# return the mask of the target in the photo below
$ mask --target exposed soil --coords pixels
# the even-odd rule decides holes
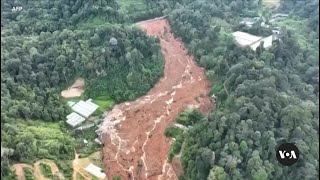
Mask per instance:
[[[171,164],[172,164],[172,167],[174,171],[178,177],[182,175],[183,175],[183,170],[182,165],[180,159],[180,157],[173,157]]]
[[[48,165],[51,169],[51,171],[52,175],[58,177],[60,179],[65,179],[61,173],[59,172],[59,168],[57,166],[53,161],[45,159],[37,161],[34,165],[34,172],[36,176],[37,174],[37,178],[35,179],[48,179],[44,176],[43,175],[41,171],[40,164],[44,164]]]
[[[263,2],[267,7],[272,8],[278,8],[280,5],[280,0],[263,0]]]
[[[81,167],[79,156],[75,151],[75,158],[72,162],[73,169],[72,180],[77,180],[77,176],[79,176],[86,180],[91,180],[91,175],[87,172],[84,170],[83,171],[83,167]]]
[[[26,180],[24,170],[24,168],[29,169],[33,172],[34,172],[34,169],[32,165],[25,164],[21,163],[17,164],[15,164],[14,167],[17,177],[17,180]]]
[[[48,180],[42,173],[41,171],[40,164],[44,164],[48,165],[51,169],[51,173],[55,176],[62,180],[65,179],[61,173],[60,173],[58,168],[54,162],[50,160],[44,159],[42,160],[36,161],[32,167],[32,165],[20,163],[21,164],[15,164],[14,166],[18,180],[23,180],[27,179],[25,177],[24,170],[22,169],[26,168],[30,169],[33,173],[35,179],[40,180]]]
[[[167,161],[168,152],[170,148],[171,140],[165,137],[164,132],[167,126],[173,124],[179,113],[189,106],[197,108],[206,115],[210,111],[212,104],[208,95],[211,86],[205,77],[204,70],[196,65],[192,56],[189,56],[181,41],[175,38],[166,19],[157,19],[154,21],[150,21],[139,23],[138,26],[143,29],[149,36],[156,36],[160,38],[161,49],[165,59],[164,77],[145,95],[132,102],[126,102],[115,106],[111,111],[107,113],[104,122],[100,129],[103,133],[104,153],[103,161],[105,166],[106,174],[110,180],[114,176],[121,176],[122,180],[130,179],[145,180],[143,179],[158,180],[178,180],[177,171],[179,175],[182,170],[174,170],[171,163]]]
[[[13,167],[16,173],[17,177],[18,180],[26,180],[24,172],[24,170],[22,169],[26,168],[30,169],[33,173],[34,178],[37,180],[47,180],[49,179],[45,177],[41,171],[40,164],[44,164],[48,165],[51,169],[51,173],[55,176],[60,180],[64,180],[65,179],[62,173],[59,172],[59,168],[57,166],[53,161],[47,159],[43,159],[36,162],[32,165],[22,163],[16,164]],[[80,177],[81,177],[86,180],[90,180],[94,177],[84,169],[86,167],[91,163],[93,163],[97,165],[97,163],[91,161],[91,159],[97,159],[95,160],[101,159],[101,155],[100,151],[98,151],[85,158],[79,158],[79,156],[75,151],[75,158],[72,162],[73,169],[72,180],[76,180]]]
[[[77,97],[81,96],[81,95],[84,91],[84,87],[85,83],[84,79],[78,78],[74,83],[74,84],[67,89],[62,91],[61,94],[62,97],[67,98]]]
[[[81,177],[86,180],[92,180],[93,176],[88,172],[84,169],[91,163],[92,163],[100,167],[102,167],[95,162],[92,162],[92,159],[101,160],[101,153],[102,152],[98,151],[85,158],[79,158],[79,156],[75,151],[75,158],[72,162],[73,166],[73,169],[72,180],[75,180],[80,179],[76,177]],[[99,179],[98,177],[97,179]]]

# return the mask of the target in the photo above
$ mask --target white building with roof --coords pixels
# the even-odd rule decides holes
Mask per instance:
[[[256,49],[260,44],[263,40],[264,44],[264,48],[268,48],[272,46],[273,37],[272,35],[267,37],[263,37],[251,35],[251,34],[239,31],[237,31],[233,33],[232,34],[237,44],[244,47],[245,46],[249,46],[251,49],[256,50]]]
[[[82,101],[82,100],[76,103],[74,102],[69,101],[68,104],[74,112],[73,112],[67,116],[67,121],[66,121],[70,126],[74,127],[78,126],[84,122],[86,118],[87,118],[98,109],[99,106],[93,103],[91,98],[86,101]],[[91,128],[94,124],[86,126],[85,126],[80,129]]]
[[[75,127],[81,124],[85,121],[85,118],[78,114],[74,112],[73,112],[67,116],[67,121],[66,121],[70,126]]]
[[[91,103],[92,99],[88,99],[87,101],[82,101],[82,100],[75,104],[71,107],[73,111],[74,111],[86,118],[88,118],[91,114],[97,110],[99,106],[95,104],[92,101]]]
[[[104,169],[102,169],[99,167],[91,163],[85,168],[86,171],[95,176],[101,179],[103,179],[107,176],[106,175],[103,170]]]
[[[257,42],[262,39],[262,37],[257,36],[249,34],[249,33],[238,31],[237,31],[233,33],[232,34],[235,40],[239,45],[244,46],[248,46],[254,44],[256,42]]]
[[[260,18],[261,17],[256,17],[252,18],[250,17],[246,17],[241,20],[243,21],[240,21],[240,24],[243,24],[247,26],[248,27],[252,27]]]
[[[250,45],[251,49],[256,50],[256,48],[261,44],[259,43],[264,42],[263,46],[264,48],[268,48],[272,46],[273,36],[271,36],[273,35],[269,36],[260,40],[260,41],[253,43],[255,44]]]

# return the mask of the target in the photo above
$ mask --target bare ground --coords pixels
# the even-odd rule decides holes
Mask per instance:
[[[48,165],[51,169],[51,171],[52,175],[56,176],[60,179],[62,180],[65,179],[61,173],[60,173],[58,168],[54,162],[50,160],[44,159],[42,160],[36,161],[32,167],[32,165],[20,163],[21,164],[15,164],[14,167],[16,171],[17,179],[19,180],[23,180],[27,179],[25,177],[24,170],[22,169],[26,168],[30,169],[33,173],[35,179],[38,180],[48,180],[42,173],[41,171],[40,164],[44,164]]]
[[[42,173],[41,171],[40,164],[45,164],[49,166],[50,166],[52,174],[58,178],[60,180],[65,180],[65,178],[62,173],[60,173],[58,168],[56,164],[52,161],[47,159],[43,159],[36,162],[32,165],[22,163],[16,164],[12,167],[15,169],[17,177],[18,180],[26,180],[24,172],[24,170],[22,169],[26,168],[30,169],[33,173],[35,179],[38,180],[49,180]],[[93,176],[85,170],[85,167],[91,163],[95,163],[90,160],[93,159],[99,160],[101,159],[101,155],[100,151],[98,151],[85,158],[79,158],[79,156],[75,151],[75,158],[72,162],[73,169],[72,180],[76,180],[80,178],[78,177],[80,176],[86,180],[92,180]]]
[[[278,8],[280,5],[280,0],[263,0],[263,2],[267,7],[272,8]]]
[[[62,91],[61,94],[62,97],[67,98],[77,97],[81,96],[81,95],[84,91],[84,87],[85,83],[84,79],[78,78],[74,83],[74,84],[67,89]]]
[[[15,164],[14,167],[17,177],[17,180],[26,180],[24,172],[24,168],[26,168],[30,169],[33,173],[34,169],[32,165],[31,165],[20,163],[19,164]]]
[[[171,32],[170,27],[166,19],[156,19],[158,20],[139,23],[139,25],[149,36],[156,36],[160,38],[160,43],[165,62],[164,77],[145,95],[132,102],[127,102],[117,105],[108,113],[100,130],[103,132],[104,154],[103,160],[109,180],[114,176],[121,176],[122,180],[130,179],[145,180],[143,179],[158,180],[177,180],[181,170],[176,169],[180,166],[178,165],[172,168],[172,164],[167,161],[167,157],[171,144],[170,139],[166,138],[164,134],[166,127],[174,122],[179,113],[188,106],[193,106],[206,114],[210,111],[212,104],[208,96],[210,85],[205,77],[203,69],[197,66],[193,60],[193,57],[188,55],[181,41],[175,38]],[[166,28],[167,33],[163,34]]]

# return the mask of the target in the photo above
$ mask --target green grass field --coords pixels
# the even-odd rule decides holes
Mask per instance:
[[[309,25],[308,24],[307,20],[301,21],[303,20],[296,20],[292,18],[288,17],[289,18],[282,18],[278,20],[274,23],[276,26],[283,27],[294,32],[300,46],[301,47],[304,49],[308,48],[309,44],[311,44],[307,41],[309,41],[307,37],[309,36],[307,31],[305,27]]]
[[[99,97],[98,97],[94,99],[93,98],[93,103],[97,104],[98,105],[100,110],[102,111],[109,110],[115,103],[110,97],[106,96],[101,96]]]
[[[44,164],[40,164],[41,171],[44,176],[48,178],[51,178],[52,180],[53,176],[51,170],[51,169],[48,165]]]
[[[212,92],[215,94],[219,93],[223,88],[223,84],[222,83],[218,83],[218,81],[212,88]]]
[[[121,0],[120,2],[119,0],[120,7],[120,11],[123,12],[131,12],[133,9],[141,11],[146,10],[146,6],[144,0]]]

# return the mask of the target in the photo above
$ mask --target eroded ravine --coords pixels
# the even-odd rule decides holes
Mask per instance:
[[[167,158],[170,147],[170,139],[166,138],[164,134],[165,129],[168,125],[173,124],[178,114],[188,106],[192,106],[199,109],[202,113],[208,113],[211,107],[211,103],[208,94],[210,89],[209,84],[204,75],[204,70],[196,65],[191,56],[187,55],[187,52],[180,40],[174,38],[169,25],[166,19],[158,19],[158,20],[139,23],[139,25],[148,35],[159,37],[160,41],[161,49],[165,59],[164,77],[145,95],[132,102],[126,102],[115,106],[111,111],[107,113],[104,121],[100,129],[103,134],[104,150],[104,163],[106,172],[110,180],[114,176],[121,176],[121,179],[135,179],[140,180],[144,179],[157,180],[176,180],[178,178]]]

